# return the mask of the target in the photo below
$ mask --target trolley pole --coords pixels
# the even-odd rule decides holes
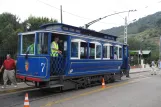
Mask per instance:
[[[61,20],[61,23],[63,23],[62,14],[62,4],[60,7],[60,11],[61,15],[60,13]]]
[[[124,44],[127,45],[127,17],[125,17],[125,21],[124,32]]]

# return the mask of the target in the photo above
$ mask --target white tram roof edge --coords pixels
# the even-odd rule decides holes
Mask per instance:
[[[89,39],[93,40],[93,42],[97,40],[98,41],[100,41],[109,42],[104,44],[106,44],[115,43],[120,46],[120,45],[124,45],[125,44],[117,41],[108,40],[96,37],[83,35],[84,34],[78,34],[70,32],[62,31],[54,30],[50,31],[44,30],[36,30],[34,31],[26,32],[17,34],[20,35],[25,35],[37,33],[42,33],[40,32],[44,33],[43,32],[51,33],[55,33],[64,35],[68,35],[76,37],[82,37],[84,39]],[[85,40],[79,39],[83,41]]]

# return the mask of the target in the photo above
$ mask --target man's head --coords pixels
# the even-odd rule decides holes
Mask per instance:
[[[9,55],[8,53],[6,57],[8,58],[6,59],[8,59],[12,58],[11,57],[10,53]]]
[[[59,37],[57,35],[54,40],[56,42],[60,41],[59,40]]]

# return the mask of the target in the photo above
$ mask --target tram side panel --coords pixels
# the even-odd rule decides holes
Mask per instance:
[[[74,88],[83,87],[85,87],[96,84],[100,84],[101,82],[102,77],[106,78],[105,79],[105,81],[110,81],[108,80],[113,79],[113,82],[116,76],[117,75],[120,80],[121,76],[121,66],[123,61],[121,60],[70,60],[69,70],[67,70],[66,75],[65,74],[66,79],[63,84],[64,84],[63,90]],[[116,75],[114,75],[115,73]]]
[[[31,81],[41,82],[45,81],[49,81],[50,79],[49,71],[50,69],[49,70],[50,66],[50,60],[49,62],[50,58],[48,57],[44,57],[32,56],[28,56],[28,58],[25,58],[25,56],[18,56],[17,60],[18,64],[17,62],[17,68],[16,77],[22,79],[26,81],[26,80]]]
[[[120,68],[122,64],[122,61],[120,60],[111,60],[107,61],[106,59],[106,61],[98,60],[92,60],[94,61],[87,60],[81,61],[83,60],[79,61],[81,60],[71,60],[71,63],[69,71],[67,75],[68,76],[75,76],[93,74],[109,73],[119,73],[121,69]]]

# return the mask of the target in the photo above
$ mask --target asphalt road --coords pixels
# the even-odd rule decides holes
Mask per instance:
[[[101,86],[97,86],[84,89],[76,90],[72,90],[61,93],[55,91],[54,89],[51,93],[51,91],[43,91],[37,90],[33,91],[19,92],[13,94],[1,95],[0,98],[0,107],[23,107],[25,93],[28,92],[29,95],[30,107],[160,107],[161,105],[161,75],[150,76],[149,72],[141,72],[143,73],[131,74],[131,79],[128,79],[124,77],[122,81],[118,81],[114,83],[108,84],[107,83],[105,88],[101,88]]]

